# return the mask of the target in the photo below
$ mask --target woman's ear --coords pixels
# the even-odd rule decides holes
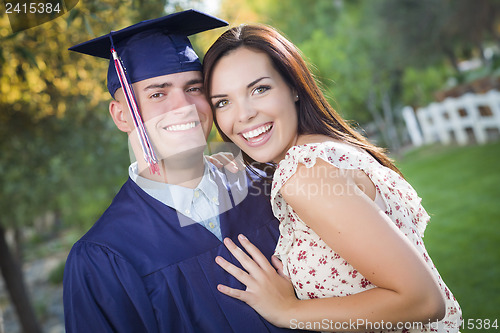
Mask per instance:
[[[114,122],[118,129],[124,132],[129,133],[133,130],[130,125],[129,118],[126,114],[129,110],[120,101],[114,100],[109,103],[109,111],[112,118]]]

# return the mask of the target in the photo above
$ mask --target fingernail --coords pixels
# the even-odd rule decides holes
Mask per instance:
[[[243,240],[247,240],[247,239],[243,234],[239,234],[238,238],[239,236],[239,239]]]

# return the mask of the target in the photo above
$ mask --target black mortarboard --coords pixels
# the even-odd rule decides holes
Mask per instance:
[[[158,76],[194,70],[201,70],[201,64],[187,36],[227,25],[227,22],[195,10],[187,10],[155,19],[144,21],[128,27],[74,46],[68,49],[73,51],[98,57],[109,59],[110,63],[108,70],[108,80],[107,84],[109,92],[113,96],[117,89],[121,87],[110,50],[113,42],[115,49],[123,64],[132,83]]]

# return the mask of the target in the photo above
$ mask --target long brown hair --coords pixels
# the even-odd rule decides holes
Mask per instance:
[[[218,61],[230,52],[240,47],[244,47],[265,53],[269,56],[275,68],[285,80],[291,88],[297,92],[299,97],[298,106],[298,134],[322,134],[353,145],[362,148],[374,157],[378,162],[402,175],[389,157],[385,154],[383,149],[372,144],[364,137],[353,129],[333,108],[327,101],[308,68],[298,49],[275,29],[265,25],[241,25],[225,31],[210,48],[204,57],[203,66],[205,91],[210,95],[213,70]],[[245,163],[266,171],[271,164],[258,163],[243,152]],[[221,131],[216,119],[215,110],[210,101],[214,115],[215,124],[224,141],[230,141],[228,137]]]

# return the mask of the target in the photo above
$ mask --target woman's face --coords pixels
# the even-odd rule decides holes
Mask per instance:
[[[297,137],[297,114],[295,102],[299,99],[296,94],[273,66],[271,61],[267,54],[244,47],[240,47],[221,58],[214,67],[211,82],[211,90],[208,94],[215,109],[215,116],[220,128],[225,135],[253,159],[259,162],[279,162],[284,156],[289,148],[294,145]]]

